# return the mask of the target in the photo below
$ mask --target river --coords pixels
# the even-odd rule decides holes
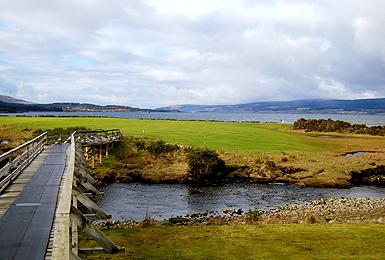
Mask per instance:
[[[0,113],[0,115],[17,116],[84,116],[126,118],[137,119],[162,119],[185,120],[204,120],[227,121],[248,121],[271,122],[275,122],[294,123],[298,118],[315,119],[326,119],[341,120],[353,123],[362,123],[370,125],[381,125],[385,124],[385,115],[377,114],[314,114],[300,113],[296,114],[280,113],[222,113],[202,112],[198,113],[156,112],[147,113],[143,112],[30,112],[26,113]]]
[[[349,189],[325,188],[314,188],[312,187],[302,188],[290,185],[278,184],[262,184],[242,183],[228,184],[219,186],[195,187],[185,184],[153,184],[130,183],[126,184],[111,184],[102,188],[106,195],[97,198],[96,203],[113,216],[113,220],[130,219],[138,221],[143,220],[146,213],[155,219],[166,219],[174,216],[184,216],[189,214],[209,212],[217,214],[223,214],[223,210],[228,209],[241,209],[245,212],[250,209],[267,210],[273,210],[283,205],[295,203],[304,203],[321,198],[338,197],[381,198],[385,198],[385,187],[370,187],[366,186],[356,187]]]

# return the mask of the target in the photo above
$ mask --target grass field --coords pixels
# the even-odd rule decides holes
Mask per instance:
[[[142,136],[164,140],[168,142],[198,146],[204,146],[218,150],[237,151],[324,151],[328,149],[329,145],[327,141],[308,137],[298,133],[288,131],[290,127],[290,125],[225,122],[180,121],[150,120],[121,119],[113,118],[59,118],[37,117],[0,117],[0,124],[13,125],[19,128],[39,128],[43,129],[64,128],[75,126],[83,126],[95,129],[107,129],[118,128],[126,135],[131,135]]]
[[[103,231],[119,245],[125,247],[125,253],[114,255],[98,255],[86,259],[225,259],[347,259],[383,259],[385,255],[383,248],[385,241],[385,225],[381,224],[293,224],[286,225],[276,224],[268,225],[230,225],[196,226],[164,226],[141,228],[125,228],[106,230]],[[93,242],[83,239],[81,246],[93,246]]]
[[[349,178],[351,170],[360,170],[384,162],[385,137],[331,134],[337,138],[319,138],[316,133],[304,133],[290,130],[290,125],[224,122],[145,120],[105,118],[60,118],[38,117],[0,117],[0,139],[17,142],[17,137],[29,138],[34,131],[24,129],[49,129],[82,126],[95,129],[120,129],[124,134],[159,139],[174,143],[208,147],[218,150],[227,163],[234,165],[247,165],[254,169],[261,169],[261,161],[272,160],[279,165],[299,167],[307,170],[289,176],[297,178],[306,185],[323,184],[333,185]],[[149,258],[162,259],[252,259],[258,258],[271,259],[308,259],[312,258],[335,259],[347,258],[366,259],[380,259],[385,258],[383,247],[385,240],[385,224],[312,224],[306,225],[292,224],[288,225],[272,224],[270,225],[236,225],[188,226],[157,226],[145,228],[126,228],[103,230],[117,244],[126,248],[126,253],[115,255],[95,255],[89,259],[145,259]],[[348,158],[340,155],[347,151],[377,151],[360,157]],[[97,246],[83,236],[81,246]]]
[[[38,117],[0,117],[0,125],[9,132],[32,132],[21,130],[27,128],[48,130],[49,129],[82,126],[94,129],[110,129],[119,128],[126,136],[137,136],[156,139],[161,139],[167,142],[181,144],[211,148],[216,150],[228,165],[242,166],[247,165],[251,170],[245,174],[255,174],[254,178],[270,178],[271,173],[267,170],[260,174],[260,169],[265,169],[268,161],[272,161],[277,165],[284,167],[298,167],[304,170],[294,174],[288,174],[276,180],[302,185],[337,187],[347,186],[351,171],[358,171],[383,164],[385,157],[385,137],[381,136],[332,134],[336,138],[321,138],[317,135],[325,135],[325,133],[307,133],[291,130],[291,126],[286,124],[192,121],[147,120],[112,118],[92,118],[76,117],[72,118]],[[185,174],[185,166],[180,169],[174,164],[153,167],[153,159],[149,164],[153,169],[148,170],[149,179],[153,179],[161,173],[162,178],[167,175],[171,178]],[[351,158],[344,157],[342,154],[354,151],[375,151],[362,156]],[[0,132],[0,139],[3,138]],[[269,174],[264,177],[265,173]]]

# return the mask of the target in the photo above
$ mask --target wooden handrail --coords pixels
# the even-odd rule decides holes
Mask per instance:
[[[8,159],[9,161],[4,164],[0,169],[0,193],[23,171],[44,148],[47,141],[47,132],[44,133],[33,139],[5,153],[0,156],[0,162],[4,161]]]
[[[35,142],[45,136],[45,137],[47,136],[47,132],[45,132],[40,135],[29,141],[23,144],[18,146],[18,147],[12,149],[1,155],[0,156],[0,162],[8,158],[14,153],[25,147],[34,142]]]
[[[71,221],[70,220],[70,214],[72,199],[72,189],[75,167],[75,142],[74,133],[71,134],[71,142],[68,163],[63,176],[62,185],[60,195],[56,212],[55,229],[53,244],[52,259],[70,259],[70,254],[71,250],[70,241],[71,237],[70,230]]]
[[[120,132],[120,130],[118,129],[112,129],[106,130],[100,129],[97,129],[93,130],[80,130],[75,133],[79,133],[77,134],[86,133],[92,133],[96,132],[94,133],[107,132]]]
[[[80,165],[87,162],[82,160],[83,152],[82,147],[75,137],[80,132],[75,132],[71,134],[70,143],[71,141],[70,149],[67,153],[67,164],[63,176],[61,189],[59,195],[58,205],[56,211],[53,243],[52,246],[52,259],[78,259],[77,255],[79,250],[78,245],[78,236],[79,230],[83,230],[95,240],[104,247],[105,252],[113,253],[117,252],[121,249],[92,224],[92,223],[76,206],[80,203],[95,215],[99,219],[109,219],[111,216],[105,212],[84,194],[78,187],[92,192],[97,191],[98,195],[100,193],[92,184],[88,182],[89,178],[93,179],[90,175],[87,179],[87,173],[78,172],[80,168],[85,166]]]

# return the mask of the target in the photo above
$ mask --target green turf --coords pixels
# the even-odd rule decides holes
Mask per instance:
[[[89,257],[93,259],[254,259],[258,258],[265,259],[365,259],[385,259],[385,253],[383,247],[385,240],[385,225],[381,224],[294,224],[287,225],[276,224],[256,225],[184,226],[166,226],[142,228],[105,230],[106,234],[119,245],[125,247],[125,253],[114,255],[100,255]],[[89,246],[93,243],[83,239],[80,246]]]
[[[119,118],[60,118],[38,117],[0,117],[0,124],[14,124],[21,127],[49,129],[61,127],[64,128],[74,126],[83,126],[91,128],[101,128],[106,129],[119,128],[126,135],[138,135],[153,138],[162,139],[168,142],[198,146],[204,146],[219,150],[238,151],[321,151],[327,148],[320,142],[307,138],[301,134],[290,132],[287,125],[228,122],[180,121],[154,120],[121,119]]]

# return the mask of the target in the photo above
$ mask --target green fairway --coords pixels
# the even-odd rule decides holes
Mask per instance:
[[[289,132],[289,125],[227,122],[182,121],[156,120],[145,120],[113,118],[62,118],[40,117],[0,117],[0,124],[13,124],[18,127],[27,128],[32,128],[51,129],[60,127],[63,128],[75,126],[83,126],[95,129],[101,128],[106,129],[118,128],[126,135],[133,135],[153,138],[162,139],[168,142],[198,146],[204,146],[218,150],[222,149],[228,151],[320,151],[325,150],[327,146],[320,141],[314,139],[310,139],[303,135],[297,133]]]
[[[347,258],[362,259],[383,259],[385,255],[383,248],[385,241],[385,226],[381,224],[294,224],[287,225],[276,224],[269,225],[245,225],[181,226],[166,226],[142,228],[104,230],[107,235],[119,245],[125,247],[125,253],[114,255],[96,255],[88,259],[216,259],[312,259],[316,258],[329,259],[343,259]],[[91,246],[93,242],[82,240],[81,246]]]

